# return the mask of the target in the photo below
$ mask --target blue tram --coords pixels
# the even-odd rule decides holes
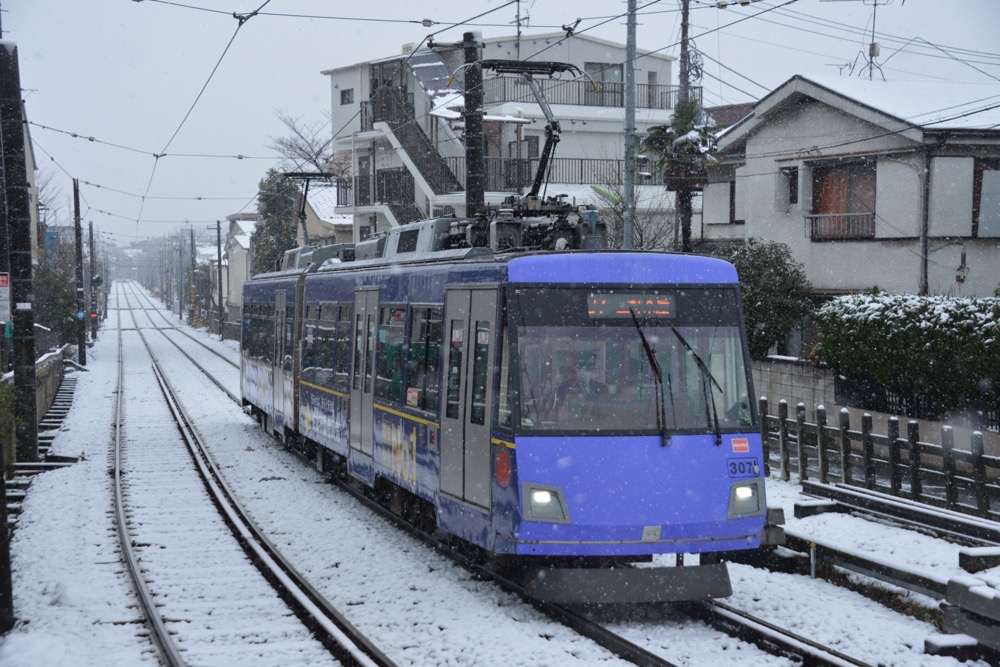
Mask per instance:
[[[724,261],[708,257],[641,251],[498,252],[486,247],[440,249],[440,242],[460,221],[444,218],[399,226],[381,238],[357,245],[355,258],[336,258],[253,278],[244,288],[241,388],[244,401],[272,434],[314,453],[321,466],[337,465],[350,479],[387,497],[394,506],[419,507],[437,528],[503,562],[522,565],[529,591],[541,599],[566,602],[652,601],[729,595],[731,591],[726,565],[710,554],[757,548],[767,541],[763,458],[735,269]],[[708,554],[699,565],[658,566],[650,561],[657,554]]]

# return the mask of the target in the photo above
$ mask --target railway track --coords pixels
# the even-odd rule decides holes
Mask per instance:
[[[432,547],[437,552],[444,553],[480,578],[492,580],[505,589],[521,596],[523,600],[559,623],[588,638],[616,655],[636,664],[649,665],[670,665],[674,663],[639,643],[633,642],[608,628],[606,623],[578,610],[567,607],[538,602],[528,597],[513,580],[508,579],[494,571],[487,569],[428,534],[417,531],[408,523],[349,484],[340,484],[341,488],[349,492],[373,510]],[[792,663],[812,665],[864,665],[868,663],[850,657],[794,633],[783,630],[771,623],[719,603],[700,603],[667,607],[666,615],[679,608],[685,615],[698,619],[721,632],[756,646],[762,651],[788,659]],[[211,372],[202,367],[202,372],[211,377]],[[227,392],[236,403],[240,400]]]
[[[133,311],[133,331],[119,330],[119,372],[112,472],[115,480],[115,508],[122,549],[153,638],[166,665],[211,664],[224,656],[229,662],[237,655],[246,664],[328,664],[383,665],[394,664],[301,579],[245,515],[204,450],[198,436],[158,364]],[[162,398],[148,391],[158,385]]]

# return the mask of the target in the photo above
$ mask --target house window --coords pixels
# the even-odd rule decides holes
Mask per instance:
[[[353,104],[354,100],[354,93],[353,88],[349,89],[344,89],[340,91],[340,101],[341,105],[346,105]]]
[[[799,196],[798,167],[786,167],[781,169],[782,174],[787,178],[788,193],[787,202],[790,205],[798,204]]]
[[[845,164],[813,168],[813,214],[807,217],[811,223],[811,240],[845,240],[868,239],[875,237],[876,164],[872,159]]]
[[[973,204],[973,217],[972,236],[982,238],[995,238],[1000,237],[1000,159],[976,159],[974,169]]]

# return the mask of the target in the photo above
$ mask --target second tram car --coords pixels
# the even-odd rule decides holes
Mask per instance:
[[[316,260],[308,267],[258,276],[245,285],[241,377],[243,399],[268,430],[414,515],[502,562],[523,567],[529,592],[542,599],[565,602],[650,601],[724,596],[732,593],[725,563],[709,556],[699,565],[653,561],[660,554],[709,554],[759,548],[767,540],[764,465],[735,268],[723,260],[689,255],[636,251],[498,252],[479,247],[420,252],[421,238],[437,238],[454,220],[440,219],[400,226],[372,244],[368,259],[360,243],[355,261]]]

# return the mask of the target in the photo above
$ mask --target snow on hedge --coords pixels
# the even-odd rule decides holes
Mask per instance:
[[[878,294],[863,294],[835,298],[816,311],[821,336],[820,359],[847,378],[857,382],[881,385],[894,392],[905,395],[921,394],[943,411],[964,407],[994,407],[1000,396],[1000,299]]]

